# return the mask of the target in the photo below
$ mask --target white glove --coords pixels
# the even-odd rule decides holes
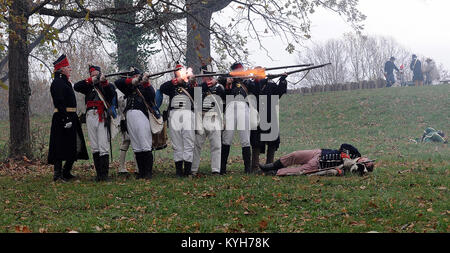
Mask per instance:
[[[65,124],[64,128],[66,128],[67,129],[72,127],[72,122],[69,122]]]

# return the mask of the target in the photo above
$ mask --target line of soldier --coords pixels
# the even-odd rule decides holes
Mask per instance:
[[[121,126],[123,143],[121,147],[119,174],[127,174],[124,164],[127,148],[131,145],[137,166],[137,178],[151,179],[153,170],[152,137],[149,121],[148,105],[154,106],[156,91],[150,83],[148,74],[135,69],[131,76],[119,78],[113,85],[104,77],[99,66],[89,66],[89,77],[74,84],[73,89],[70,80],[71,68],[66,56],[62,54],[54,64],[55,76],[50,88],[55,110],[52,120],[48,163],[54,165],[54,181],[61,180],[66,181],[75,178],[71,173],[74,161],[89,159],[79,118],[76,113],[77,109],[75,91],[85,95],[87,130],[96,172],[96,181],[104,181],[108,178],[111,147],[111,134],[109,113],[111,108],[117,107],[118,102],[116,88],[126,97],[126,104],[122,105],[119,112],[125,121],[121,121]],[[246,97],[251,93],[259,99],[259,95],[269,95],[264,105],[268,108],[268,120],[277,119],[271,113],[272,104],[270,95],[282,96],[287,90],[286,74],[280,77],[279,85],[267,79],[254,79],[202,77],[202,83],[198,85],[194,78],[186,79],[175,72],[175,78],[164,83],[160,87],[159,92],[169,97],[169,114],[167,118],[174,155],[175,171],[178,177],[197,175],[202,147],[209,138],[211,151],[211,173],[223,175],[227,173],[227,164],[235,129],[239,132],[245,174],[258,170],[260,152],[264,153],[267,147],[267,163],[273,162],[275,153],[280,143],[279,134],[277,140],[267,142],[261,141],[260,134],[269,130],[262,131],[259,127],[252,131],[248,126],[250,110]],[[201,87],[202,97],[202,117],[194,117],[194,87]],[[227,95],[243,98],[221,107],[216,99],[224,101]],[[231,66],[231,71],[244,71],[244,66],[240,63],[236,63]],[[210,66],[204,66],[201,73],[213,73]],[[222,131],[223,117],[223,113],[225,118],[225,129]],[[201,130],[195,130],[196,124],[202,125]],[[212,122],[213,126],[206,126],[207,122]],[[244,128],[238,128],[241,124],[246,124]],[[66,161],[63,168],[62,161]]]

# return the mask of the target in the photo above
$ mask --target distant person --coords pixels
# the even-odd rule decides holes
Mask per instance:
[[[426,61],[426,63],[423,69],[423,73],[425,74],[425,85],[432,85],[434,80],[439,80],[440,78],[439,73],[437,69],[436,64],[432,59],[428,58]]]
[[[410,68],[413,72],[413,81],[416,87],[419,86],[423,86],[424,80],[423,74],[422,71],[422,64],[415,54],[413,54],[412,57],[412,61],[410,65]]]
[[[394,70],[397,70],[395,71],[399,72],[399,70],[395,64],[394,61],[396,60],[395,57],[391,57],[390,60],[385,63],[384,70],[386,78],[387,84],[386,82],[386,87],[392,87],[396,81],[395,78],[394,74]]]
[[[346,172],[357,173],[361,175],[374,171],[374,163],[367,158],[362,156],[356,148],[348,144],[342,144],[339,150],[324,149],[306,150],[300,150],[284,156],[273,163],[264,165],[260,165],[261,170],[267,173],[274,173],[278,176],[305,175],[336,175],[340,176],[345,174]],[[299,165],[291,168],[287,168],[294,165]]]
[[[404,66],[403,63],[400,67],[400,71],[396,73],[397,75],[397,79],[400,84],[400,86],[406,86],[405,73]]]

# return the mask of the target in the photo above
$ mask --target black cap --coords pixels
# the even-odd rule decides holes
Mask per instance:
[[[132,76],[137,75],[139,75],[143,73],[141,70],[135,67],[131,67],[130,71]]]
[[[212,71],[212,66],[210,65],[202,65],[202,67],[200,67],[200,72],[203,74],[212,74],[217,73]]]
[[[92,71],[97,71],[101,72],[101,68],[98,66],[93,65],[89,65],[89,73],[94,72]]]
[[[241,63],[239,62],[234,63],[231,67],[231,70],[234,70],[238,68],[243,68],[244,65]]]
[[[347,153],[351,155],[353,155],[357,157],[361,157],[361,155],[357,148],[349,144],[344,144],[346,143],[342,144],[339,150],[341,152]]]

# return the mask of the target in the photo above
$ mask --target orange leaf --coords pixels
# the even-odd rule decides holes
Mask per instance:
[[[27,226],[23,226],[22,225],[18,226],[15,226],[15,232],[18,233],[31,233],[31,231]]]
[[[265,230],[263,229],[267,229],[266,228],[268,224],[269,223],[265,220],[261,220],[259,223],[260,229]]]

